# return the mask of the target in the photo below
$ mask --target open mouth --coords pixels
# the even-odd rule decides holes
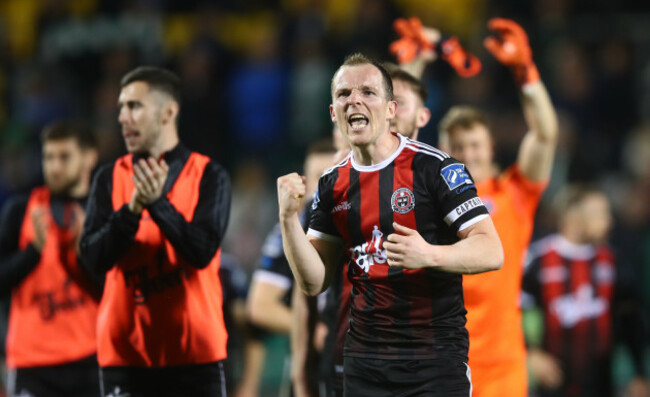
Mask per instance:
[[[127,130],[123,130],[123,136],[125,140],[131,142],[138,138],[140,135],[141,134],[137,131]]]
[[[364,128],[368,125],[369,121],[367,117],[365,115],[358,113],[354,113],[348,117],[348,122],[350,126],[351,126],[353,130],[360,130]]]

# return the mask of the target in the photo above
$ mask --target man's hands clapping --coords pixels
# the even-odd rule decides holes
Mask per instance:
[[[158,161],[151,157],[146,160],[141,159],[133,165],[134,173],[132,177],[135,185],[135,189],[130,203],[128,208],[133,212],[140,213],[143,208],[153,203],[161,197],[168,174],[169,168],[166,162],[162,159]]]

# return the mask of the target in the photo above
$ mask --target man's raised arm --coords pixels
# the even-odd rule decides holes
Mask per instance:
[[[304,293],[311,296],[316,295],[323,291],[329,286],[337,258],[340,256],[340,243],[321,238],[306,235],[300,222],[298,214],[301,208],[301,198],[306,194],[304,178],[296,173],[293,173],[279,178],[277,182],[278,186],[279,216],[282,234],[284,251],[294,276],[299,286]]]

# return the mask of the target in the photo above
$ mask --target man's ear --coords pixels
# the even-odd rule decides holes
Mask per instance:
[[[331,121],[334,123],[336,123],[336,117],[334,107],[332,103],[331,105],[330,103],[329,108],[331,119]]]
[[[427,125],[431,118],[431,113],[430,111],[427,107],[423,106],[418,109],[418,112],[416,120],[416,124],[417,128],[422,128]]]
[[[93,149],[86,149],[83,154],[84,164],[88,172],[92,172],[92,171],[96,166],[98,162],[98,152],[96,149],[92,148]]]
[[[179,103],[173,100],[167,101],[167,103],[163,105],[162,116],[162,123],[167,124],[171,122],[175,123],[178,116],[179,110]]]
[[[397,102],[394,100],[390,100],[392,101],[388,101],[387,106],[388,106],[387,117],[388,120],[391,120],[395,117],[397,109]]]

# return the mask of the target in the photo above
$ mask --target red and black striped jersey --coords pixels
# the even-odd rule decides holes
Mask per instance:
[[[351,154],[343,161],[323,174],[316,194],[308,234],[322,239],[341,241],[348,264],[347,276],[351,283],[349,328],[345,348],[345,356],[391,359],[425,359],[447,357],[467,359],[468,339],[466,328],[461,275],[429,269],[407,270],[388,267],[383,240],[393,232],[393,222],[415,229],[430,244],[449,245],[458,241],[457,232],[489,216],[476,192],[474,184],[464,165],[439,150],[396,134],[400,141],[399,147],[389,158],[373,166],[363,166],[356,164]]]
[[[594,395],[603,396],[610,395],[610,373],[612,339],[612,309],[614,297],[615,277],[614,255],[608,246],[597,246],[589,244],[578,245],[570,242],[560,235],[552,235],[531,245],[526,263],[523,281],[522,307],[526,309],[536,306],[542,310],[544,319],[544,330],[541,348],[556,357],[560,361],[565,377],[561,395]]]

